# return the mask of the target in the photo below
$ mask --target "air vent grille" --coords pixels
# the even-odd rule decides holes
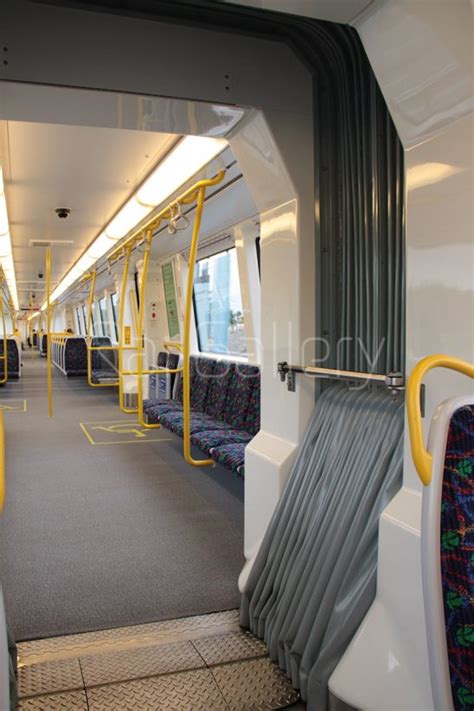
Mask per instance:
[[[67,246],[73,244],[73,240],[43,240],[33,239],[29,241],[29,247],[41,247],[43,248],[55,246]]]

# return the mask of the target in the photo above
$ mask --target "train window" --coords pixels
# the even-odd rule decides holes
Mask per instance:
[[[77,333],[80,334],[82,333],[82,327],[80,311],[78,307],[76,309]]]
[[[110,332],[107,314],[107,309],[106,298],[104,297],[99,300],[99,309],[103,335],[110,337]]]
[[[84,327],[84,334],[87,335],[87,326],[88,322],[87,315],[87,310],[85,305],[82,305],[82,311]]]
[[[116,341],[118,341],[118,320],[117,322],[118,315],[117,311],[118,307],[118,297],[117,293],[112,293],[111,296],[112,312],[113,314],[114,326]]]
[[[202,352],[217,353],[238,356],[246,356],[247,350],[236,249],[232,248],[223,252],[199,260],[196,264],[196,271],[194,283],[194,308],[199,347]]]

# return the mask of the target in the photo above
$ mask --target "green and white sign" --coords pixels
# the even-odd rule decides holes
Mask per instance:
[[[168,262],[162,265],[162,274],[168,325],[168,330],[170,339],[180,339],[180,333],[176,288],[176,287],[172,262]]]

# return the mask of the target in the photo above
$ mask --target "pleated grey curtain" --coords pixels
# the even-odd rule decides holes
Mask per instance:
[[[272,659],[285,670],[308,704],[308,711],[322,711],[327,708],[327,681],[363,619],[375,595],[378,527],[380,514],[401,486],[403,445],[403,402],[394,402],[386,390],[355,390],[340,384],[331,386],[319,398],[290,478],[274,514],[255,562],[241,604],[241,623],[267,642]]]

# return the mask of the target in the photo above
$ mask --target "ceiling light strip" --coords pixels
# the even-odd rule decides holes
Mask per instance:
[[[188,136],[181,140],[178,144],[155,169],[136,192],[125,204],[88,248],[78,261],[55,288],[51,295],[51,302],[55,301],[118,242],[132,231],[155,209],[164,202],[197,173],[221,153],[229,145],[225,139]],[[46,302],[40,307],[43,312],[46,308]]]
[[[8,216],[5,192],[2,167],[0,164],[0,264],[3,270],[13,307],[15,311],[19,311],[19,306],[13,258]]]

